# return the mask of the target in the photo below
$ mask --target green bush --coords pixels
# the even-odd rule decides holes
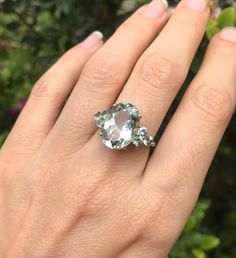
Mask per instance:
[[[23,0],[19,1],[7,0],[0,2],[0,121],[0,144],[3,142],[24,104],[34,83],[47,68],[66,50],[80,41],[93,30],[101,30],[106,38],[110,36],[117,26],[133,11],[122,8],[122,0],[69,0],[65,1],[59,0]],[[170,254],[170,258],[202,258],[206,257],[223,258],[236,258],[236,179],[235,175],[236,167],[236,136],[235,131],[236,123],[234,118],[227,130],[211,168],[202,192],[201,197],[178,242]],[[208,23],[205,36],[193,62],[189,74],[182,91],[177,98],[167,118],[172,114],[183,92],[198,70],[203,58],[209,40],[222,28],[236,25],[236,14],[233,0],[218,1],[218,6],[211,1],[211,7],[217,11],[219,6],[223,9],[217,18],[213,15]],[[133,1],[133,9],[148,1],[142,0]],[[177,1],[168,1],[173,5]],[[163,128],[168,121],[166,118]]]

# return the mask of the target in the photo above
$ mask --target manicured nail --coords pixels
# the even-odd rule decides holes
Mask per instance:
[[[142,9],[141,14],[146,17],[149,18],[153,19],[157,19],[161,17],[166,11],[168,7],[168,3],[167,0],[154,0],[151,2]]]
[[[91,48],[96,46],[100,44],[103,38],[103,34],[99,31],[95,31],[85,39],[85,40],[79,45],[85,48]]]
[[[207,0],[183,0],[183,2],[184,6],[195,11],[205,11],[207,9],[208,5]]]
[[[221,39],[229,41],[235,43],[236,43],[236,28],[232,27],[230,27],[223,29],[219,34],[220,38],[223,38]]]

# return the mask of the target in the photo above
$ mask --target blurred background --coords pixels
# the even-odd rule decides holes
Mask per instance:
[[[94,30],[101,30],[104,34],[106,39],[112,34],[119,24],[137,8],[148,1],[142,0],[48,0],[0,0],[0,146],[4,141],[19,113],[23,107],[33,85],[43,72],[65,51],[83,39]],[[170,254],[170,258],[203,258],[207,257],[222,258],[236,258],[236,120],[235,114],[229,126],[212,165],[199,200],[194,211],[188,222],[182,235]],[[187,79],[182,89],[173,104],[158,135],[157,140],[171,117],[183,93],[198,70],[210,38],[221,29],[227,26],[236,26],[236,1],[230,0],[213,1],[209,0],[209,5],[212,11],[206,30],[206,34],[193,62]],[[178,1],[170,1],[170,13]]]

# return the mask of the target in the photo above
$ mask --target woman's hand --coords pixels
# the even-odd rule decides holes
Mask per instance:
[[[203,181],[221,138],[234,110],[236,95],[236,30],[226,29],[215,36],[208,48],[204,62],[200,71],[189,87],[178,108],[151,157],[147,148],[131,148],[121,151],[110,150],[101,142],[93,116],[97,112],[108,108],[115,102],[128,102],[137,106],[143,116],[142,124],[150,128],[150,135],[156,134],[168,109],[186,77],[193,58],[203,36],[209,13],[205,0],[184,0],[180,3],[166,26],[161,30],[168,18],[166,7],[161,0],[156,0],[149,5],[142,7],[127,20],[103,46],[100,34],[95,33],[65,54],[36,84],[28,101],[0,153],[0,257],[9,258],[47,258],[51,257],[110,258],[166,257],[182,230],[199,194]]]

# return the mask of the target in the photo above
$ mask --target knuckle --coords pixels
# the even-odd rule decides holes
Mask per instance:
[[[36,82],[32,90],[31,94],[31,98],[36,99],[48,98],[57,100],[63,93],[63,92],[60,86],[59,88],[58,85],[59,83],[46,74],[45,74]]]
[[[49,92],[49,87],[50,89],[51,82],[49,82],[49,80],[44,74],[35,84],[32,90],[32,91],[31,95],[35,98],[41,98],[47,96],[48,96]]]
[[[221,124],[224,123],[230,119],[232,113],[233,107],[233,105],[230,94],[222,87],[221,88],[205,86],[200,86],[197,90],[193,91],[191,95],[191,101],[197,111],[197,112],[204,121],[207,121]]]
[[[139,75],[141,79],[144,83],[147,83],[157,89],[170,90],[171,90],[179,85],[182,81],[184,77],[183,72],[180,71],[176,72],[178,70],[175,68],[179,66],[174,62],[173,61],[158,54],[152,54],[146,58],[141,64],[139,72]]]
[[[90,87],[93,87],[93,84],[96,87],[103,86],[99,88],[106,88],[112,87],[117,84],[120,84],[122,79],[120,75],[115,68],[115,65],[113,60],[109,58],[106,59],[101,61],[99,57],[98,59],[91,60],[85,67],[83,71],[81,76],[87,81],[90,83]]]

